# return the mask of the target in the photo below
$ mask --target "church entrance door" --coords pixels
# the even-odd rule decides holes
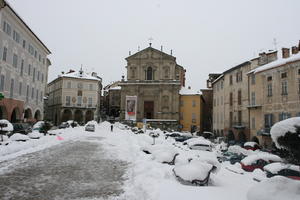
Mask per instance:
[[[145,101],[144,104],[144,118],[149,119],[153,119],[154,115],[154,102],[152,101]]]

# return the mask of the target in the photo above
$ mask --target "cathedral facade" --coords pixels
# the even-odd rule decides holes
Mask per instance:
[[[120,84],[121,88],[121,119],[126,120],[131,120],[140,122],[144,119],[156,121],[168,121],[179,122],[179,90],[185,85],[185,69],[176,63],[176,57],[170,55],[151,47],[151,44],[149,47],[138,52],[126,58],[127,64],[127,79],[122,81]]]

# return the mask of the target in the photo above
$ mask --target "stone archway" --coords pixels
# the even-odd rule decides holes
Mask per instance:
[[[78,122],[79,123],[83,122],[83,112],[80,110],[76,110],[74,116],[74,121]]]
[[[40,110],[36,110],[35,115],[34,113],[34,118],[36,121],[40,121],[41,119],[41,114]]]
[[[253,136],[252,139],[252,141],[257,143],[258,145],[259,143],[259,139],[255,136]]]
[[[87,110],[89,111],[86,111],[85,119],[85,123],[87,123],[89,121],[94,120],[94,112],[91,110]]]
[[[30,119],[32,119],[32,112],[30,108],[27,108],[24,113],[24,120],[26,121]]]
[[[20,111],[18,107],[15,107],[12,112],[11,116],[11,120],[9,120],[13,123],[19,122],[21,119],[20,115]]]
[[[62,114],[61,121],[64,122],[65,122],[72,119],[72,113],[70,109],[65,109]]]
[[[5,106],[0,106],[0,119],[8,119],[7,111]]]
[[[228,136],[227,134],[228,141],[235,141],[235,137],[233,132],[234,131],[230,130],[228,132]]]

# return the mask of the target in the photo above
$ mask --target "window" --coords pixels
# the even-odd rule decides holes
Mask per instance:
[[[23,76],[24,62],[24,58],[23,60],[22,58],[21,63],[20,76]]]
[[[5,82],[5,78],[4,75],[1,75],[0,82],[0,91],[4,91],[5,85],[4,86]]]
[[[251,77],[251,84],[254,85],[256,81],[255,76],[255,74],[252,74]]]
[[[28,52],[32,55],[34,55],[34,49],[32,45],[30,43],[28,46]]]
[[[230,106],[234,105],[233,104],[233,93],[230,93],[230,101],[229,99],[230,103]]]
[[[37,79],[39,82],[40,78],[40,71],[38,71],[37,75]]]
[[[5,20],[3,26],[3,31],[9,35],[11,35],[11,28],[10,24],[8,24]]]
[[[83,88],[83,84],[82,83],[78,83],[77,85],[78,89],[82,89]]]
[[[34,53],[34,57],[37,58],[37,51],[35,49]]]
[[[28,74],[30,77],[31,73],[31,64],[29,64],[28,67]]]
[[[151,67],[148,67],[147,69],[146,76],[146,80],[153,80],[153,71]]]
[[[221,89],[223,89],[223,81],[221,81]]]
[[[36,104],[38,104],[38,96],[39,92],[40,91],[36,90]]]
[[[20,82],[19,85],[19,94],[21,97],[22,93],[22,82]]]
[[[234,84],[233,83],[233,78],[231,74],[229,78],[230,78],[230,85]]]
[[[270,97],[272,96],[272,83],[271,83],[267,85],[267,96]]]
[[[287,95],[288,94],[288,90],[287,81],[283,81],[282,84],[282,95]]]
[[[242,72],[240,71],[241,72],[237,72],[236,75],[236,82],[241,82],[242,80]]]
[[[31,96],[32,100],[34,97],[34,88],[32,86],[32,91]]]
[[[253,116],[251,124],[252,129],[255,129],[255,118]]]
[[[300,95],[300,77],[298,80],[298,92]]]
[[[71,81],[67,82],[67,88],[70,89],[71,87]],[[43,79],[43,74],[42,77]]]
[[[41,78],[42,84],[44,81],[44,74],[42,73]]]
[[[45,58],[41,59],[43,60],[43,64],[45,64]]]
[[[41,55],[39,53],[39,62],[41,62]]]
[[[82,102],[82,96],[77,96],[77,106],[81,106]]]
[[[242,92],[240,89],[238,92],[238,105],[241,105],[242,103]]]
[[[28,101],[29,95],[29,85],[27,85],[26,92],[26,101]]]
[[[18,58],[19,57],[15,54],[13,54],[13,64],[12,62],[13,67],[17,68]]]
[[[230,127],[232,127],[233,119],[233,112],[230,112],[229,115],[230,119],[229,117],[229,121]]]
[[[196,114],[194,113],[192,113],[192,123],[196,123]]]
[[[238,111],[238,125],[241,125],[242,121],[242,111]]]
[[[27,41],[23,40],[23,44],[22,45],[25,50],[26,47],[26,42]]]
[[[300,69],[298,69],[298,75],[300,75]]]
[[[41,103],[43,100],[43,92],[41,90],[40,99]]]
[[[251,105],[256,105],[256,103],[255,92],[251,92]]]
[[[273,114],[265,114],[265,129],[268,129],[264,131],[269,132],[271,127],[273,126],[273,122],[274,118],[273,120]]]
[[[89,97],[88,100],[88,107],[92,107],[92,97]]]
[[[2,60],[5,61],[7,61],[7,47],[4,47],[3,52]]]
[[[181,107],[184,106],[184,101],[182,100],[180,100],[180,105]]]
[[[12,98],[14,94],[14,79],[11,79],[10,93],[10,97]]]
[[[18,43],[20,43],[20,34],[16,31],[14,29],[13,34],[13,40],[14,40]]]
[[[70,106],[71,104],[71,97],[70,96],[66,96],[66,106]]]
[[[33,82],[35,82],[35,74],[36,70],[37,69],[33,68]]]
[[[192,106],[195,107],[196,107],[196,101],[194,99],[192,102]]]
[[[89,90],[93,90],[93,84],[89,84]]]
[[[281,78],[287,78],[287,72],[283,72],[285,73],[281,73]]]
[[[279,121],[281,121],[287,119],[291,117],[291,114],[290,113],[282,112],[284,113],[280,113],[279,116]]]
[[[268,76],[267,79],[267,81],[272,81],[272,76]]]

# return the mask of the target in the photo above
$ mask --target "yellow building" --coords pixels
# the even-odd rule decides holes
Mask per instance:
[[[189,88],[182,88],[180,91],[180,124],[182,128],[181,130],[184,131],[188,131],[193,132],[198,131],[202,131],[201,122],[201,113],[203,102],[200,92],[196,92],[192,91],[189,86]]]

